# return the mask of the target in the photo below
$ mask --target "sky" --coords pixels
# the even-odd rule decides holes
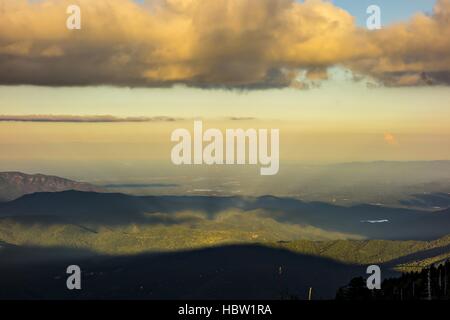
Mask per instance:
[[[436,1],[430,0],[369,0],[333,0],[332,2],[336,5],[346,10],[354,16],[356,17],[358,24],[362,26],[366,24],[366,17],[367,19],[366,9],[371,5],[378,5],[382,11],[382,15],[381,19],[383,25],[387,25],[398,22],[405,21],[410,18],[418,12],[431,13],[434,5]]]
[[[356,17],[359,25],[365,25],[366,21],[366,9],[371,5],[379,5],[383,12],[382,20],[383,24],[389,24],[395,22],[403,21],[409,18],[416,13],[420,11],[425,12],[431,12],[435,1],[431,0],[394,0],[396,1],[388,0],[330,0],[336,5],[346,10],[354,16]],[[135,2],[143,4],[146,0],[135,0]]]
[[[422,119],[424,111],[420,104],[427,103],[431,99],[436,102],[430,107],[432,112],[446,112],[445,102],[449,94],[446,86],[418,90],[422,93],[418,99],[416,94],[410,95],[411,90],[403,88],[378,88],[374,90],[367,88],[366,83],[356,83],[341,76],[339,80],[323,81],[318,88],[307,90],[297,90],[289,88],[268,88],[264,90],[255,91],[249,90],[206,90],[183,87],[182,83],[174,88],[144,88],[134,89],[104,85],[65,87],[45,86],[24,86],[14,85],[0,86],[0,111],[4,114],[109,114],[119,116],[153,116],[162,115],[188,117],[220,117],[235,116],[242,112],[244,116],[274,118],[310,118],[322,116],[338,119],[340,114],[350,115],[344,109],[355,110],[357,105],[367,110],[367,116],[372,116],[372,110],[387,110],[379,116],[388,116],[397,111],[397,117],[405,114],[404,108],[411,107],[413,112],[417,111],[417,119]],[[367,15],[365,11],[368,5],[376,4],[382,8],[382,26],[401,21],[406,21],[419,12],[432,12],[435,1],[427,0],[400,0],[396,1],[382,0],[375,1],[369,0],[354,1],[348,0],[334,0],[334,4],[348,11],[358,21],[358,25],[364,26]],[[394,111],[389,111],[390,103],[403,106]],[[379,102],[374,101],[373,94],[379,95]],[[21,78],[18,84],[27,84]],[[330,95],[324,95],[325,90]],[[382,100],[389,100],[388,104]],[[2,82],[8,82],[7,78]]]
[[[448,105],[450,98],[450,1],[412,0],[348,0],[295,2],[288,0],[224,0],[203,3],[196,0],[141,1],[139,5],[131,0],[74,1],[82,8],[82,30],[65,30],[65,0],[16,1],[0,0],[0,128],[0,166],[10,169],[26,161],[42,162],[113,161],[124,163],[144,160],[165,162],[170,152],[170,132],[177,127],[191,127],[193,119],[202,118],[210,127],[264,127],[281,129],[283,160],[291,162],[334,162],[388,160],[450,159],[450,109]],[[381,6],[382,30],[369,32],[365,27],[366,7],[372,4]],[[109,115],[108,120],[94,121],[89,116]],[[123,121],[130,117],[145,117],[144,121]],[[66,119],[68,115],[79,116],[76,121]],[[43,122],[42,115],[50,116]]]

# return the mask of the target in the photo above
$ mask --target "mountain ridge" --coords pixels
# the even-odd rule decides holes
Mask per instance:
[[[68,190],[90,191],[103,192],[103,188],[84,182],[80,182],[52,175],[47,175],[38,173],[36,174],[29,174],[17,171],[10,171],[8,172],[0,172],[0,202],[4,202],[13,200],[19,198],[24,195],[39,192],[58,192]]]

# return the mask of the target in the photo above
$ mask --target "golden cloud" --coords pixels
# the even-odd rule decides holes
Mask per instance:
[[[438,0],[432,15],[418,14],[408,22],[393,25],[378,31],[369,31],[356,26],[354,18],[347,12],[324,0],[307,0],[301,3],[291,0],[148,0],[142,6],[131,0],[44,0],[31,2],[27,0],[0,0],[0,85],[27,84],[55,86],[96,85],[163,87],[178,84],[203,88],[268,88],[287,87],[306,88],[305,82],[326,80],[328,67],[340,65],[350,68],[355,74],[373,77],[387,85],[402,86],[450,83],[450,0]],[[82,15],[82,30],[68,30],[66,26],[66,8],[72,4],[80,5]],[[300,74],[306,74],[306,79],[300,80]]]
[[[386,133],[385,132],[384,137],[385,142],[391,145],[395,145],[397,144],[397,140],[395,136],[392,134],[390,133]]]

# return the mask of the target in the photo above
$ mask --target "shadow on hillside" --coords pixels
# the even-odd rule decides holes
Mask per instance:
[[[97,254],[89,250],[84,249],[61,247],[51,247],[29,246],[20,246],[11,244],[0,240],[0,270],[5,268],[8,269],[12,269],[23,266],[29,266],[48,265],[55,262],[73,259],[84,259],[97,256]],[[4,276],[0,274],[0,279]]]
[[[305,299],[309,287],[313,287],[315,299],[333,299],[337,289],[350,281],[353,277],[365,275],[365,268],[361,266],[344,264],[325,258],[296,254],[286,250],[250,245],[235,245],[214,248],[168,253],[152,253],[129,256],[106,256],[94,255],[90,252],[76,251],[74,257],[69,257],[70,250],[58,259],[49,259],[67,249],[59,248],[8,248],[8,258],[0,249],[0,257],[10,259],[16,249],[16,256],[32,253],[48,259],[40,259],[33,263],[19,263],[0,266],[0,299],[7,299],[292,299]],[[82,270],[82,290],[74,292],[66,289],[66,267],[73,264],[79,265]]]
[[[400,264],[411,263],[409,262],[424,260],[428,258],[437,256],[448,253],[450,252],[450,245],[446,245],[448,246],[439,247],[421,251],[417,252],[397,258],[386,263],[384,264],[388,267],[394,267]]]

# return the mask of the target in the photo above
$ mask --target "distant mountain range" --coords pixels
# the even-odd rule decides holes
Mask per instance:
[[[8,201],[13,200],[27,194],[39,192],[57,192],[69,190],[89,191],[100,192],[104,190],[99,187],[86,183],[74,181],[59,177],[40,174],[27,174],[19,172],[0,172],[0,201]]]
[[[104,226],[114,226],[134,224],[152,225],[157,224],[181,224],[198,221],[198,217],[194,215],[178,215],[183,212],[200,213],[204,214],[206,219],[214,219],[225,211],[238,211],[245,212],[259,210],[260,216],[272,219],[280,223],[312,226],[328,231],[347,233],[373,239],[412,240],[425,240],[438,238],[448,234],[450,229],[450,209],[433,212],[371,205],[363,205],[344,207],[318,202],[305,202],[295,199],[269,196],[257,197],[172,196],[134,196],[117,193],[101,193],[74,191],[51,193],[34,193],[6,203],[0,203],[0,217],[17,219],[23,222],[38,222],[48,224],[65,222],[78,224]]]
[[[401,202],[410,209],[367,204],[345,207],[322,202],[306,202],[292,198],[269,196],[253,197],[231,196],[135,196],[118,193],[107,193],[107,190],[90,184],[42,174],[30,175],[18,172],[5,172],[0,174],[0,209],[0,217],[8,217],[22,221],[52,224],[64,222],[89,225],[106,226],[128,225],[132,223],[149,225],[164,224],[180,224],[197,221],[198,217],[190,215],[180,214],[187,211],[204,214],[207,219],[212,220],[225,211],[233,211],[248,212],[258,210],[261,217],[272,219],[279,223],[290,225],[312,226],[328,232],[336,232],[355,235],[371,239],[412,239],[419,240],[434,239],[448,234],[450,228],[449,193],[419,194]],[[429,211],[429,207],[436,207],[434,212]]]
[[[436,210],[450,208],[450,193],[445,193],[441,192],[439,193],[431,193],[415,194],[409,199],[400,200],[399,203],[406,206],[410,207],[425,208],[433,208]]]

